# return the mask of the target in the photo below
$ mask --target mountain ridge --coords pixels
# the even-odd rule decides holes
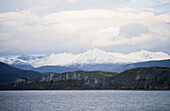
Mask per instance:
[[[153,60],[161,60],[170,59],[170,55],[167,54],[162,52],[152,52],[144,50],[139,51],[130,53],[128,54],[109,52],[104,51],[99,49],[94,48],[82,53],[78,54],[67,53],[63,53],[55,54],[53,53],[48,56],[30,56],[27,60],[27,56],[19,57],[4,58],[0,58],[0,61],[8,64],[12,64],[16,62],[14,61],[20,61],[17,63],[28,65],[28,64],[31,65],[36,68],[39,67],[48,65],[49,66],[68,66],[76,64],[86,65],[87,64],[125,64],[141,62]]]

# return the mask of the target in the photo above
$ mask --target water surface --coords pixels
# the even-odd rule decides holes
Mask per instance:
[[[134,91],[114,90],[89,90],[85,91],[83,90],[77,91],[73,91],[67,90],[69,91],[0,91],[0,110],[3,111],[170,111],[170,91]]]

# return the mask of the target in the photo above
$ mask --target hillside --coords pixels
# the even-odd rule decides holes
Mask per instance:
[[[15,68],[4,63],[0,62],[0,84],[4,84],[8,83],[16,78],[28,78],[26,77],[33,78],[37,78],[44,75],[44,74],[38,72],[27,70],[23,70]]]
[[[116,89],[170,89],[170,68],[164,67],[152,67],[150,68],[146,67],[144,68],[137,68],[125,71],[116,76],[109,78],[109,81],[112,83],[108,86],[111,88]]]
[[[50,89],[100,89],[144,89],[148,90],[163,89],[170,89],[170,68],[162,67],[152,67],[150,68],[139,68],[128,70],[119,74],[117,73],[108,72],[96,71],[80,71],[70,72],[59,74],[52,74],[48,76],[43,76],[37,79],[20,78],[15,80],[6,86],[1,86],[1,89],[45,89],[43,90]]]

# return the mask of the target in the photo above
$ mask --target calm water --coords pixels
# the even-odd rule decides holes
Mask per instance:
[[[0,91],[0,111],[94,111],[134,111],[132,110],[139,111],[170,111],[170,91],[119,91],[115,90],[111,91],[98,91],[92,90],[94,91]]]

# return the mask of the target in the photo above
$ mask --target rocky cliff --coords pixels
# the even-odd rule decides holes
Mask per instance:
[[[5,86],[1,86],[1,89],[152,89],[170,89],[170,68],[153,67],[151,68],[138,68],[130,70],[128,70],[119,74],[118,73],[114,73],[98,71],[90,71],[86,72],[82,71],[69,72],[60,74],[52,74],[48,76],[43,76],[37,79],[24,78],[20,78],[13,81],[9,84]]]

